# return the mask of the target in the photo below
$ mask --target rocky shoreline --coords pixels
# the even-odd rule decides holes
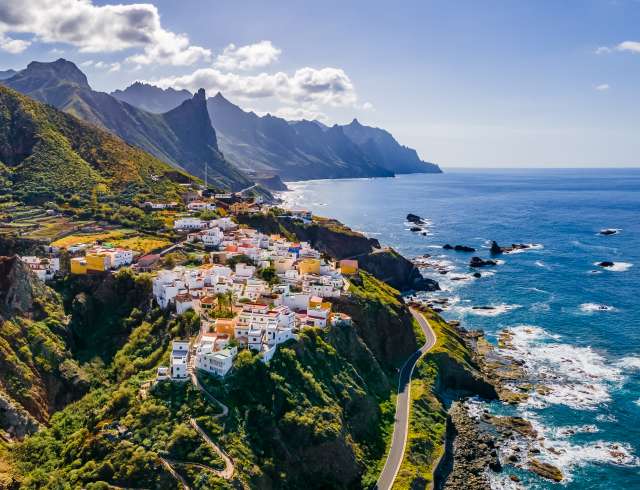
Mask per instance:
[[[525,471],[554,482],[563,482],[564,476],[560,469],[544,460],[541,449],[544,449],[544,440],[530,421],[522,417],[506,415],[494,415],[473,400],[453,402],[448,412],[446,449],[445,455],[436,473],[436,489],[453,489],[466,487],[473,490],[490,489],[491,475],[500,476],[516,483],[520,482],[520,477],[508,470],[517,468],[519,472]],[[514,406],[526,401],[532,391],[544,392],[548,388],[531,380],[521,361],[507,354],[512,342],[512,335],[507,331],[501,332],[498,349],[488,342],[482,331],[467,331],[454,321],[449,323],[454,325],[473,354],[473,360],[486,380],[493,385],[500,401]]]
[[[508,480],[515,484],[521,481],[522,475],[535,475],[554,482],[562,482],[565,477],[560,469],[545,460],[544,451],[553,452],[553,448],[545,447],[545,440],[529,420],[519,416],[493,414],[475,399],[467,399],[453,402],[448,410],[445,453],[435,472],[435,489],[447,489],[468,488],[473,490],[490,489],[492,477]],[[454,326],[472,353],[473,361],[486,381],[494,387],[499,400],[510,405],[516,405],[527,400],[530,392],[547,390],[545,386],[537,384],[530,379],[521,361],[507,354],[513,336],[507,331],[502,333],[499,340],[499,348],[495,347],[486,340],[483,332],[478,330],[468,331],[461,327],[458,321],[450,321],[450,325]]]

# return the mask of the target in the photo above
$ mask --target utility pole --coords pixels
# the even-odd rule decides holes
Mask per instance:
[[[205,190],[209,189],[208,188],[208,180],[207,173],[208,167],[206,161],[204,166],[205,182]]]

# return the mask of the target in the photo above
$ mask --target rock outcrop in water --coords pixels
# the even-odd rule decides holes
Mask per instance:
[[[494,260],[490,259],[483,259],[479,257],[475,256],[473,257],[472,257],[470,261],[469,266],[474,268],[481,267],[490,266],[494,266],[498,264],[498,262]]]
[[[476,250],[475,248],[463,245],[457,245],[453,246],[449,244],[444,244],[443,249],[447,250],[451,250],[463,252],[475,252]]]

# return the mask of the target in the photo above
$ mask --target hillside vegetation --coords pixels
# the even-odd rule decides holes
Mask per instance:
[[[0,170],[4,176],[4,190],[27,202],[39,202],[59,200],[72,200],[74,195],[89,199],[96,193],[103,197],[116,195],[120,205],[153,198],[178,199],[180,190],[179,183],[192,180],[188,175],[176,170],[141,150],[130,146],[111,134],[80,121],[74,117],[35,101],[10,89],[0,86]]]

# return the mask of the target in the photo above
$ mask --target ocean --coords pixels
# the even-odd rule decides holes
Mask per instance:
[[[548,394],[537,394],[516,409],[493,401],[488,408],[495,413],[519,414],[529,419],[543,438],[540,458],[561,468],[566,478],[560,485],[546,481],[520,468],[507,466],[502,475],[492,477],[494,488],[640,489],[640,169],[525,169],[519,170],[449,170],[442,174],[405,175],[394,178],[309,181],[288,184],[291,190],[281,196],[288,206],[305,207],[316,214],[333,217],[411,258],[428,254],[431,265],[448,270],[446,276],[430,268],[424,274],[439,280],[443,291],[435,295],[448,298],[449,306],[442,314],[449,319],[459,319],[467,329],[483,329],[494,344],[500,331],[508,328],[513,335],[516,355],[525,361],[525,369],[551,389]],[[525,251],[501,256],[499,265],[480,270],[482,277],[474,279],[468,266],[471,255],[488,258],[491,239],[502,245],[517,243],[536,244]],[[411,212],[429,220],[424,234],[411,232],[405,218]],[[443,244],[474,246],[478,251],[474,254],[444,250]],[[615,235],[603,236],[598,233],[603,227],[619,230]],[[605,269],[594,264],[609,260],[615,265]],[[514,484],[507,476],[515,474],[523,481]]]

